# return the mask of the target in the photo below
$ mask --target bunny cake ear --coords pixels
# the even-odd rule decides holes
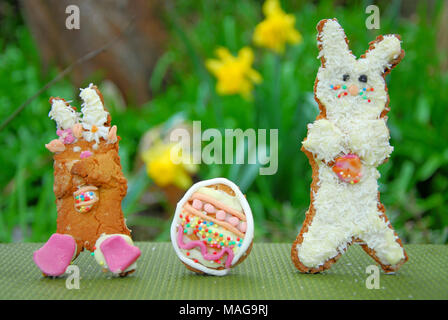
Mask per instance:
[[[84,139],[90,143],[94,139],[98,145],[101,137],[109,142],[109,137],[110,115],[105,109],[101,93],[92,83],[87,88],[81,89],[80,96],[83,101],[81,111],[83,115],[82,121],[82,125],[85,130],[83,134]]]
[[[82,122],[91,125],[101,126],[108,125],[108,119],[109,113],[105,110],[101,93],[92,83],[87,88],[81,89],[80,96],[83,101],[82,107],[81,111],[83,115]]]
[[[404,50],[401,49],[401,38],[397,35],[387,35],[383,36],[379,35],[377,39],[369,44],[369,48],[366,52],[361,58],[365,58],[369,63],[372,67],[380,69],[382,73],[387,73],[395,67],[401,60],[404,56]]]
[[[321,20],[317,26],[318,34],[317,38],[319,51],[319,57],[321,60],[323,68],[328,65],[334,65],[349,64],[356,61],[356,57],[352,53],[348,45],[348,41],[344,31],[336,19],[324,19],[326,20]]]
[[[51,119],[55,120],[58,129],[66,130],[72,128],[75,124],[79,122],[79,117],[76,111],[70,106],[68,102],[61,98],[55,98],[51,97],[50,100],[51,105],[51,109],[48,115]]]

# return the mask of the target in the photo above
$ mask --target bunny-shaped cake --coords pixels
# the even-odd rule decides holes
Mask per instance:
[[[58,139],[53,140],[45,147],[54,154],[54,189],[58,214],[57,221],[57,233],[52,235],[45,245],[34,253],[33,259],[45,276],[58,276],[64,274],[67,267],[84,249],[89,250],[103,269],[108,270],[117,275],[124,276],[136,270],[136,261],[140,255],[140,249],[134,246],[121,209],[121,202],[127,191],[127,181],[123,175],[118,152],[117,126],[110,127],[111,121],[110,115],[104,107],[103,97],[97,87],[92,85],[81,90],[80,96],[83,101],[81,119],[79,113],[62,98],[50,98],[51,108],[49,116],[56,121]]]
[[[389,131],[386,125],[389,100],[385,77],[400,61],[404,56],[399,35],[378,36],[376,40],[370,43],[367,52],[358,59],[350,51],[345,33],[335,18],[319,21],[317,39],[321,63],[314,86],[316,100],[319,106],[320,112],[313,124],[308,124],[308,135],[302,143],[302,150],[307,156],[312,167],[311,202],[301,230],[292,246],[291,255],[294,264],[301,272],[312,273],[320,272],[331,267],[352,242],[357,242],[388,273],[394,272],[408,259],[401,242],[385,215],[385,209],[380,200],[377,181],[380,176],[377,167],[388,159],[393,149],[389,144]]]

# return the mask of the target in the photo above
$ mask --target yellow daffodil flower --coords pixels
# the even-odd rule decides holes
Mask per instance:
[[[285,48],[285,43],[294,44],[299,44],[302,40],[302,35],[294,28],[295,24],[295,19],[294,15],[285,13],[281,8],[279,0],[266,0],[263,5],[263,12],[266,18],[256,26],[253,38],[254,43],[259,46],[267,48],[277,53],[283,53]]]
[[[160,187],[165,187],[169,185],[173,185],[185,190],[192,185],[192,179],[190,174],[197,172],[197,166],[190,163],[189,158],[182,154],[178,144],[165,144],[159,140],[149,149],[142,154],[142,158],[146,165],[146,170],[149,177]]]
[[[242,48],[238,53],[237,57],[233,56],[226,48],[221,47],[216,50],[216,54],[219,59],[210,59],[206,61],[206,67],[217,79],[216,89],[219,95],[241,94],[245,99],[251,99],[252,95],[253,84],[260,83],[262,79],[260,74],[251,67],[254,59],[254,55],[252,49],[248,47]]]

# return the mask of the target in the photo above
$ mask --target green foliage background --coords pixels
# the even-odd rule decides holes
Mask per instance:
[[[235,180],[246,194],[254,214],[257,241],[292,242],[304,218],[309,202],[310,167],[305,156],[300,150],[300,143],[306,135],[306,124],[313,121],[318,112],[313,95],[314,80],[318,67],[315,26],[320,19],[337,17],[347,33],[353,51],[358,57],[378,34],[397,33],[402,36],[406,57],[387,79],[391,102],[388,122],[391,132],[391,144],[396,148],[390,160],[380,168],[382,200],[395,228],[406,243],[448,243],[448,118],[446,114],[448,103],[448,74],[446,68],[446,52],[436,49],[443,1],[436,1],[431,11],[423,0],[412,19],[400,17],[401,0],[381,5],[381,30],[366,30],[365,25],[367,1],[354,1],[345,6],[338,6],[329,1],[319,1],[319,4],[282,1],[283,8],[296,16],[296,27],[302,34],[304,40],[300,45],[288,47],[284,55],[278,56],[264,49],[255,48],[255,67],[265,79],[254,91],[254,101],[247,101],[238,96],[219,97],[214,90],[215,82],[204,66],[205,59],[213,57],[216,46],[225,46],[235,54],[241,47],[250,45],[254,27],[263,19],[260,1],[195,1],[179,0],[165,12],[164,19],[171,36],[168,49],[160,59],[148,84],[154,93],[154,98],[141,108],[120,106],[116,99],[106,94],[106,101],[121,135],[120,153],[125,174],[129,180],[129,193],[123,204],[127,218],[135,225],[156,227],[157,235],[150,240],[168,240],[169,219],[151,216],[150,209],[145,219],[140,213],[148,210],[139,200],[151,182],[137,164],[137,145],[144,132],[157,125],[178,118],[202,121],[202,129],[217,128],[224,132],[224,128],[279,128],[279,170],[274,176],[258,176],[258,165],[202,165],[199,174],[200,179],[222,176]],[[47,116],[49,109],[48,96],[78,97],[78,91],[66,80],[55,85],[33,102],[5,129],[0,132],[1,153],[0,198],[0,242],[21,241],[45,241],[56,228],[56,211],[52,189],[52,157],[43,145],[55,137],[55,125]],[[57,69],[42,73],[38,52],[28,29],[20,17],[12,11],[0,19],[0,119],[4,119],[24,101],[57,74]]]

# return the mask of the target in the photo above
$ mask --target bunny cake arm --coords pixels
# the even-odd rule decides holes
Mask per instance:
[[[117,153],[113,151],[110,151],[105,153],[91,156],[87,158],[77,161],[71,168],[70,173],[81,177],[84,179],[85,183],[97,186],[106,185],[111,186],[111,185],[123,187],[124,185],[124,192],[126,195],[126,181],[121,172],[121,167]]]
[[[330,162],[339,154],[345,151],[343,144],[343,135],[339,128],[330,121],[326,119],[320,119],[311,124],[308,125],[308,133],[306,139],[302,143],[303,147],[314,155],[317,160],[321,160],[326,162]]]
[[[389,144],[390,134],[386,124],[385,119],[382,119],[367,121],[361,124],[353,124],[351,128],[349,140],[349,147],[352,152],[358,155],[365,164],[376,167],[383,163],[390,155],[393,152],[394,148]]]

